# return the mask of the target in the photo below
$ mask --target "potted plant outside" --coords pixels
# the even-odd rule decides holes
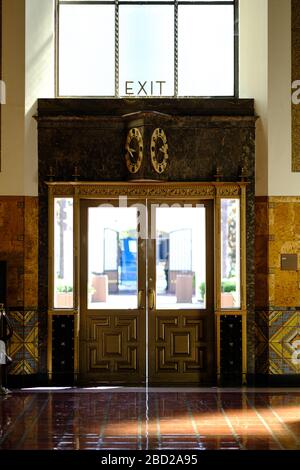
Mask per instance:
[[[236,284],[235,280],[223,280],[221,284],[221,308],[234,308],[235,306],[235,301],[233,293],[237,292],[236,291]]]
[[[60,285],[56,287],[55,300],[55,307],[58,308],[72,308],[73,306],[73,287],[68,285]]]

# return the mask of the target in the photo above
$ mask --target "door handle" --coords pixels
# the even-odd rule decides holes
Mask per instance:
[[[144,309],[144,305],[142,304],[143,298],[143,292],[144,292],[143,290],[139,290],[138,295],[138,308],[140,309]]]
[[[155,308],[155,291],[153,289],[149,289],[148,294],[148,299],[149,309],[152,310]]]

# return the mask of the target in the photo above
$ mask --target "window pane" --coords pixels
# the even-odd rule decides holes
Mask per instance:
[[[99,0],[58,0],[60,4],[69,3],[96,3],[98,2],[99,4]],[[112,1],[110,2],[114,3],[114,0],[108,0],[108,1]],[[107,1],[107,0],[104,0],[106,1],[107,4]]]
[[[179,8],[179,22],[178,26],[179,30],[179,42],[178,56],[179,54],[178,87],[179,95],[184,96],[230,96],[234,95],[234,13],[232,5],[181,5]]]
[[[141,0],[142,1],[147,1],[149,3],[153,2],[158,3],[170,3],[170,1],[169,0]],[[121,0],[120,1],[127,3],[136,3],[140,0]],[[174,2],[175,1],[171,0],[171,3],[173,1],[174,4]]]
[[[137,308],[138,251],[137,240],[137,208],[131,207],[126,208],[108,207],[96,207],[88,209],[88,309],[124,309]]]
[[[54,308],[73,308],[73,198],[56,198],[54,202]]]
[[[169,0],[149,0],[149,4],[152,1],[156,3],[159,2],[165,3],[169,1]],[[135,3],[138,3],[139,0],[120,0],[118,1],[123,1]],[[174,1],[172,0],[170,0],[171,2],[173,1],[174,4]],[[140,0],[142,1],[144,0]]]
[[[96,3],[102,0],[59,0],[59,3],[64,3],[68,2],[73,3],[79,2],[81,3],[85,2],[90,3]],[[205,3],[212,2],[216,2],[216,0],[183,0],[181,1],[188,2],[192,2],[196,1]],[[169,2],[173,1],[174,3],[174,0],[147,0],[150,2],[152,1],[156,3],[159,2]],[[123,1],[135,3],[138,3],[139,0],[120,0],[118,1]],[[233,0],[220,0],[221,2],[228,3],[226,2],[232,3],[235,1]],[[114,3],[114,0],[105,0],[107,3],[107,1],[111,1],[111,3]],[[182,0],[178,0],[180,1]]]
[[[238,199],[223,199],[221,202],[221,292],[221,308],[240,308],[240,203]]]
[[[206,262],[205,247],[206,243],[205,230],[205,207],[186,208],[182,207],[156,208],[156,290],[157,300],[156,304],[158,309],[180,309],[184,308],[191,309],[206,309]]]
[[[59,96],[114,96],[114,85],[114,6],[108,5],[60,5],[60,12],[59,43]]]
[[[150,6],[148,5],[120,5],[120,12],[120,96],[127,96],[133,95],[140,96],[169,96],[174,94],[174,7],[163,5],[159,6],[155,5]],[[140,85],[144,85],[143,89]]]
[[[203,3],[213,2],[214,3],[217,1],[215,0],[179,0],[180,3],[180,1],[187,2],[192,2],[196,1],[200,3],[202,2]],[[220,0],[219,4],[220,2],[229,3],[234,3],[234,0]]]

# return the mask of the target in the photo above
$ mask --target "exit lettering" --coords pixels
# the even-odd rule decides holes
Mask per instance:
[[[141,95],[146,96],[163,96],[163,85],[167,82],[163,81],[146,81],[142,82],[138,81],[137,82],[133,81],[125,81],[125,95],[130,96],[137,96]]]

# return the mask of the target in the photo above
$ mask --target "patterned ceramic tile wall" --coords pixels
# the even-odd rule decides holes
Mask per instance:
[[[13,361],[8,372],[13,375],[24,375],[37,373],[38,369],[38,316],[37,311],[29,310],[15,310],[8,313],[8,314],[12,322],[14,330],[13,336],[9,343],[8,351]]]
[[[282,310],[276,309],[268,312],[264,311],[256,312],[256,372],[262,374],[283,375],[292,375],[300,373],[300,310]]]
[[[16,375],[26,375],[36,373],[38,369],[38,316],[37,312],[38,294],[38,197],[26,197],[0,196],[0,259],[7,262],[7,284],[6,288],[7,298],[6,309],[9,314],[14,326],[14,334],[9,345],[9,351],[14,363],[9,367],[9,374]]]
[[[255,254],[256,276],[256,372],[260,374],[283,375],[292,375],[300,373],[300,269],[300,197],[257,197],[256,202],[256,249]],[[281,254],[294,254],[298,255],[298,271],[294,270],[286,271],[281,269]]]

